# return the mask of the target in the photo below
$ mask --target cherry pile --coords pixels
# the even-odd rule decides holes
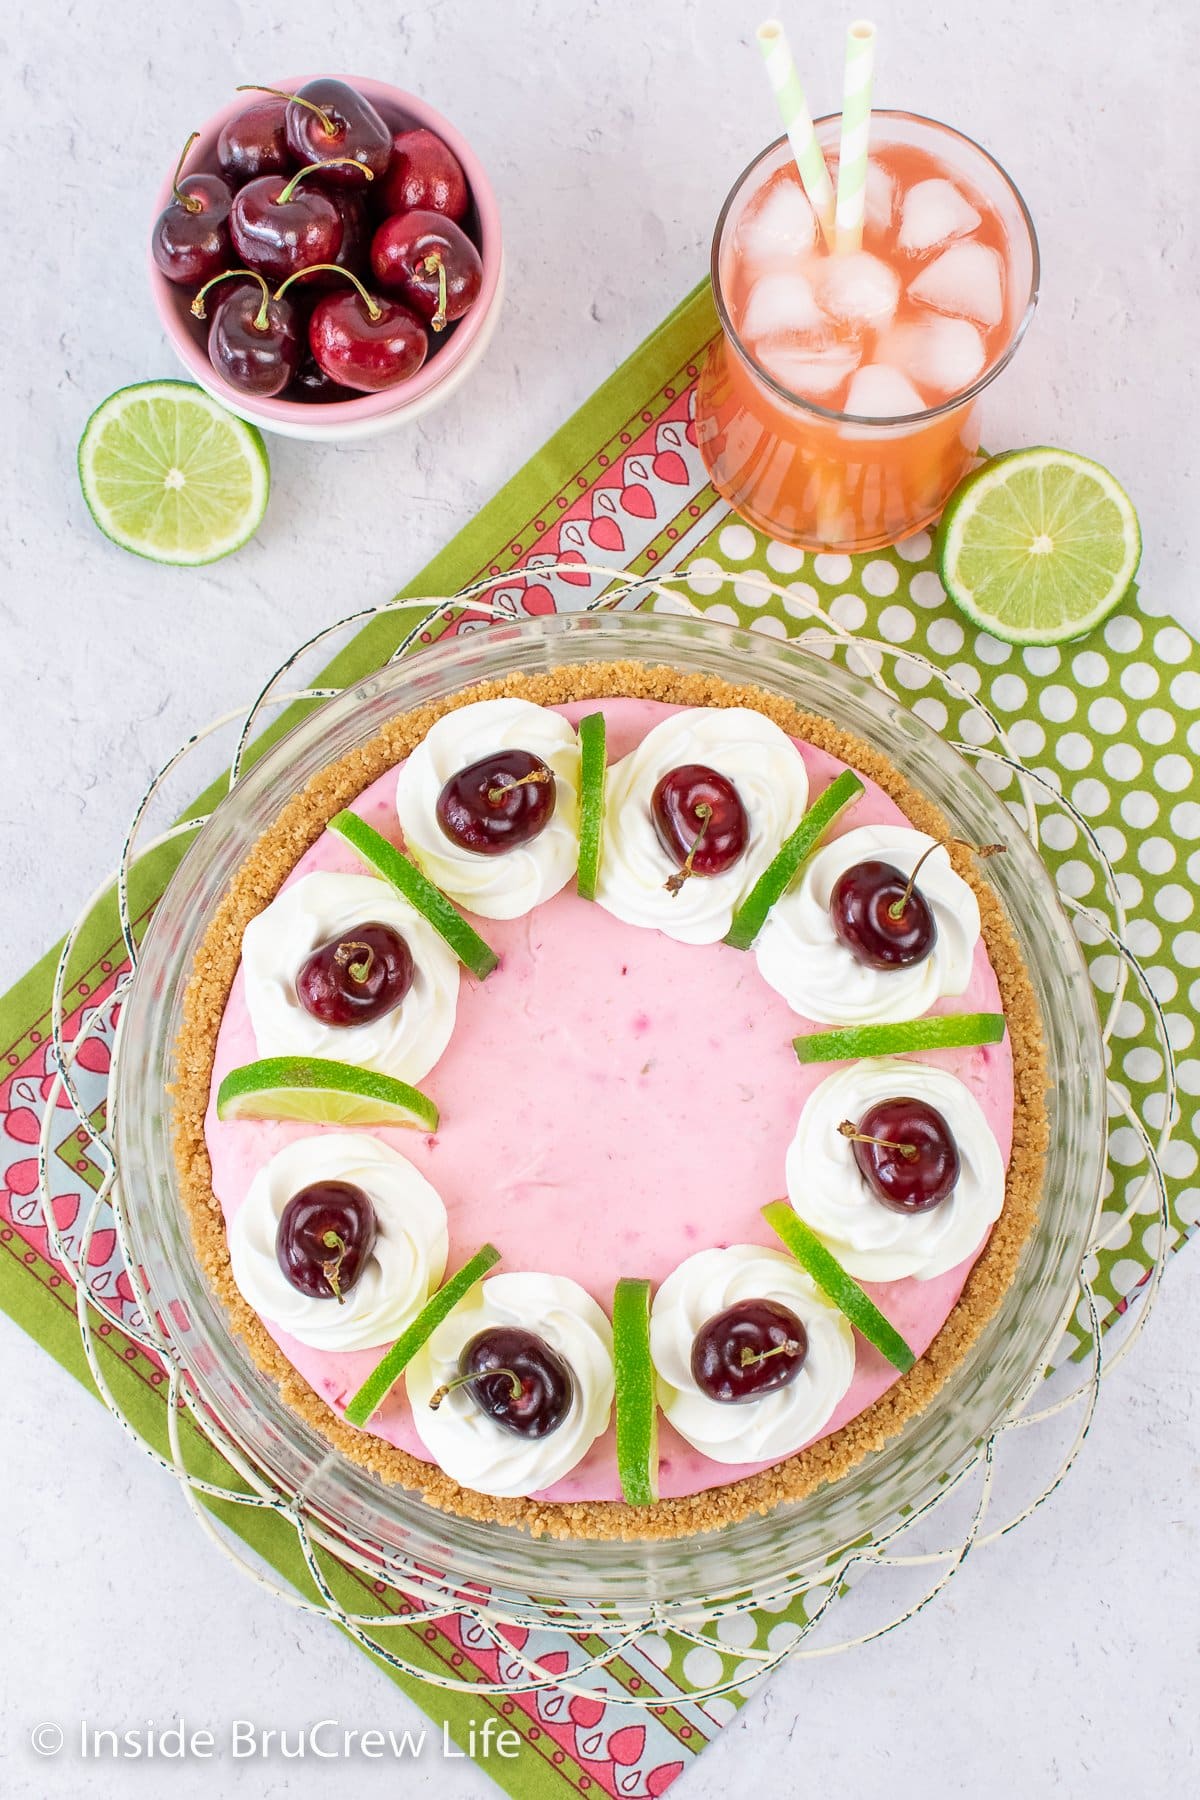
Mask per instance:
[[[239,393],[327,404],[389,389],[411,378],[477,300],[484,266],[472,236],[471,196],[462,167],[446,143],[424,127],[391,131],[369,100],[345,82],[320,77],[289,96],[266,89],[221,131],[215,152],[219,169],[181,173],[198,134],[191,136],[176,171],[171,198],[152,229],[152,255],[165,278],[194,292],[191,311],[209,322],[208,353],[215,371]]]

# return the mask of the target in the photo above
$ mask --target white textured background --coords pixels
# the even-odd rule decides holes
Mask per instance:
[[[4,502],[0,512],[2,987],[55,938],[113,859],[131,807],[150,774],[196,724],[241,701],[302,635],[405,581],[639,341],[703,270],[714,213],[733,176],[774,127],[750,37],[758,15],[722,0],[483,0],[375,7],[366,0],[292,0],[287,8],[225,0],[48,1],[9,8],[0,27],[5,175]],[[150,199],[186,134],[241,81],[329,69],[370,74],[420,91],[465,129],[493,173],[507,230],[509,300],[489,357],[467,389],[410,433],[340,452],[275,440],[273,500],[258,539],[229,562],[195,573],[166,572],[112,550],[92,529],[74,481],[75,443],[90,409],[116,386],[172,371],[140,274]],[[1180,1795],[1197,1790],[1195,1684],[1200,1589],[1200,1416],[1195,1401],[1200,1285],[1194,1250],[1171,1274],[1152,1330],[1112,1382],[1078,1470],[1033,1524],[968,1565],[947,1596],[912,1626],[862,1653],[780,1672],[672,1791],[687,1800],[760,1790],[776,1795]],[[989,412],[988,443],[1062,442],[1106,461],[1136,496],[1146,535],[1142,579],[1198,633],[1197,383],[1200,40],[1192,0],[993,0],[988,6],[942,5],[882,5],[878,101],[949,118],[995,151],[1022,187],[1041,232],[1045,279],[1037,322]],[[0,1513],[6,1533],[0,1654],[0,1791],[12,1797],[359,1793],[485,1795],[491,1784],[464,1762],[99,1767],[35,1759],[26,1734],[41,1719],[126,1725],[177,1715],[221,1729],[235,1715],[290,1726],[332,1714],[359,1727],[415,1723],[416,1712],[333,1631],[285,1612],[238,1580],[199,1538],[170,1483],[137,1459],[98,1405],[2,1318]],[[816,108],[836,109],[843,12],[825,4],[785,10]]]

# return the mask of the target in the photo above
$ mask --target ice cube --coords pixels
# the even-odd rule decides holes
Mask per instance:
[[[898,304],[900,289],[899,279],[885,262],[865,251],[829,255],[821,264],[817,278],[817,298],[826,313],[837,320],[865,328],[880,329],[890,323]]]
[[[794,394],[817,401],[826,400],[837,391],[858,365],[860,352],[856,346],[832,341],[826,350],[775,338],[761,341],[752,347],[754,356],[781,385]]]
[[[859,367],[851,380],[844,408],[849,414],[872,418],[887,418],[925,411],[926,402],[904,373],[894,367],[878,362]]]
[[[909,297],[944,314],[973,320],[984,326],[996,326],[1003,318],[1003,271],[1000,257],[995,250],[972,240],[952,244],[921,270],[908,288]]]
[[[891,224],[894,210],[896,183],[888,168],[873,161],[868,163],[865,187],[865,222],[868,228],[881,233],[887,231]]]
[[[738,250],[749,264],[765,267],[782,262],[792,262],[812,249],[816,241],[817,229],[815,214],[797,179],[781,176],[775,178],[742,218],[737,231]]]
[[[934,315],[916,322],[897,325],[878,345],[878,354],[889,363],[898,366],[932,398],[945,399],[969,386],[984,369],[986,358],[985,345],[980,331],[966,319]]]
[[[824,324],[824,316],[816,302],[811,284],[803,275],[782,269],[760,276],[752,288],[742,313],[741,333],[750,340],[776,336],[783,337],[812,331]]]
[[[926,252],[954,239],[968,235],[981,223],[980,215],[960,191],[949,180],[934,178],[917,182],[905,195],[902,202],[898,242],[901,249],[911,254]]]

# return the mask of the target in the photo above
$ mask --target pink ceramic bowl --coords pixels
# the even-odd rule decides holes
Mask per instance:
[[[474,206],[467,223],[479,246],[483,263],[483,283],[478,299],[450,337],[410,380],[387,392],[326,404],[254,398],[234,390],[212,367],[206,349],[207,324],[190,315],[191,292],[166,280],[149,257],[150,291],[167,336],[189,375],[211,396],[248,422],[282,435],[320,441],[356,440],[388,431],[431,409],[456,389],[480,359],[494,330],[502,292],[503,264],[499,216],[491,184],[470,146],[450,123],[425,102],[389,85],[355,76],[337,76],[363,93],[393,130],[424,126],[445,141],[463,166]],[[185,171],[217,170],[216,145],[222,127],[254,100],[252,94],[237,94],[202,127]],[[293,93],[314,75],[271,82],[271,86]],[[172,190],[169,176],[157,197],[154,217],[167,204]]]

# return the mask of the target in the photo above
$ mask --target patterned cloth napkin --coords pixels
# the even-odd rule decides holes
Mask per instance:
[[[1195,1038],[1200,980],[1200,648],[1144,595],[1131,597],[1096,634],[1067,648],[1016,651],[969,627],[944,598],[924,531],[892,549],[863,556],[807,555],[767,540],[731,515],[706,482],[691,428],[691,392],[715,322],[707,286],[690,297],[409,588],[413,596],[450,594],[483,577],[500,577],[489,598],[502,617],[535,617],[587,606],[619,575],[687,571],[673,603],[778,638],[811,634],[814,598],[846,629],[918,653],[986,701],[1027,766],[1070,802],[1112,864],[1125,914],[1124,941],[1145,969],[1177,1058],[1181,1114],[1164,1161],[1170,1189],[1169,1247],[1178,1249],[1200,1220],[1200,1051]],[[414,1619],[378,1637],[423,1670],[480,1682],[477,1691],[458,1695],[384,1669],[460,1745],[491,1715],[520,1734],[519,1757],[481,1765],[498,1784],[524,1800],[567,1793],[660,1796],[734,1712],[760,1672],[751,1655],[784,1646],[805,1621],[799,1602],[729,1618],[697,1639],[670,1635],[644,1640],[609,1663],[594,1699],[550,1688],[533,1695],[490,1697],[486,1684],[521,1672],[471,1620],[424,1620],[364,1576],[347,1569],[333,1576],[342,1603]],[[70,1280],[51,1256],[37,1193],[37,1140],[53,1079],[48,1047],[52,958],[42,960],[0,1006],[0,1305],[85,1383]],[[165,1445],[165,1372],[119,1329],[138,1322],[112,1227],[103,1219],[88,1251],[89,1280],[114,1317],[97,1332],[104,1372],[128,1417],[154,1445]],[[81,1054],[83,1103],[102,1117],[115,1012],[111,993],[126,963],[111,907],[94,915],[73,964],[66,1002],[68,1040],[100,1009],[100,1029]],[[1154,1129],[1162,1122],[1164,1069],[1150,1006],[1133,987],[1113,1010],[1109,1073]],[[1094,1279],[1104,1320],[1112,1319],[1144,1278],[1160,1243],[1155,1196],[1150,1192],[1096,1261]],[[72,1254],[100,1175],[65,1105],[53,1140],[53,1213]],[[1101,879],[1080,823],[1054,807],[1043,818],[1044,853],[1064,895],[1100,907]],[[900,657],[894,677],[916,712],[951,740],[981,743],[980,717],[917,662]],[[379,667],[420,615],[406,610],[375,618],[333,662],[325,679],[345,685]],[[308,1585],[295,1538],[278,1517],[226,1507],[221,1518],[299,1588]],[[568,1677],[604,1646],[593,1636],[511,1631],[509,1641],[554,1677]],[[1115,1219],[1144,1182],[1141,1143],[1130,1126],[1112,1134],[1108,1204]],[[1108,938],[1084,916],[1079,927],[1103,1015],[1110,1006],[1120,966]],[[171,856],[157,855],[140,868],[134,911],[144,921],[171,873]],[[228,1482],[215,1451],[191,1436],[192,1467]],[[491,619],[468,606],[448,629],[484,630]],[[1005,799],[1017,797],[1012,772],[993,764],[989,777]],[[701,1704],[688,1695],[722,1680],[741,1687]],[[613,1702],[620,1695],[656,1700],[649,1710]],[[783,587],[782,598],[764,595],[755,573]]]

